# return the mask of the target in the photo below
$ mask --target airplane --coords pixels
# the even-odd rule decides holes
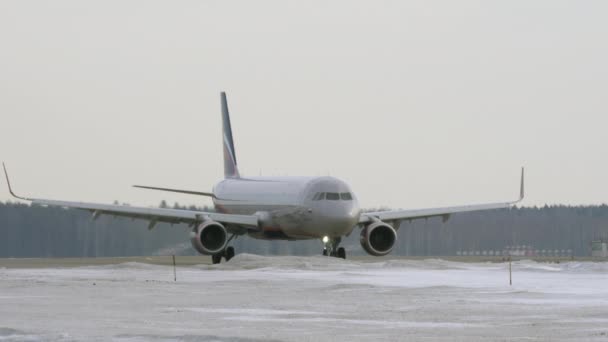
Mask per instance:
[[[426,209],[375,211],[367,212],[361,210],[354,192],[347,183],[337,178],[327,176],[319,177],[250,177],[241,175],[238,168],[227,102],[226,93],[221,91],[221,107],[223,134],[224,179],[220,181],[208,192],[138,185],[133,187],[209,197],[213,201],[215,212],[161,208],[141,207],[65,201],[22,197],[15,194],[11,186],[6,166],[2,163],[10,194],[16,198],[38,205],[80,209],[90,211],[94,220],[103,214],[147,220],[150,231],[158,222],[175,224],[185,223],[192,227],[190,238],[193,248],[202,255],[211,255],[213,264],[219,264],[223,258],[228,261],[235,256],[235,249],[229,244],[236,236],[247,235],[256,239],[285,240],[321,239],[323,245],[322,255],[346,258],[346,250],[339,246],[342,237],[350,235],[357,226],[360,230],[360,244],[367,253],[374,256],[384,256],[391,252],[397,239],[397,232],[401,222],[434,217],[441,217],[445,223],[453,213],[509,208],[524,199],[524,168],[521,169],[520,190],[519,197],[516,201]]]

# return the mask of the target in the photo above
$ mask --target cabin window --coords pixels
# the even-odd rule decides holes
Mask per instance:
[[[340,198],[340,197],[339,193],[326,193],[326,196],[327,200],[339,200]]]
[[[343,200],[351,200],[353,199],[351,193],[347,192],[343,193],[340,193],[340,198]]]

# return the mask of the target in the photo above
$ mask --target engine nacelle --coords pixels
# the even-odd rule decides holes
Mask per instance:
[[[202,254],[211,255],[222,252],[226,246],[228,238],[228,234],[225,228],[221,223],[213,221],[205,221],[193,229],[191,233],[191,241],[193,248]]]
[[[371,255],[376,256],[384,256],[391,252],[396,241],[397,237],[395,229],[387,223],[381,221],[377,221],[368,225],[362,229],[360,237],[360,243],[364,250]]]

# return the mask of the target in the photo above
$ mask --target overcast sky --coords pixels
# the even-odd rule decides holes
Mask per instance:
[[[26,196],[102,202],[117,200],[135,205],[157,205],[161,199],[188,204],[210,204],[205,198],[133,189],[132,183],[207,191],[223,176],[219,92],[227,90],[239,166],[243,175],[333,175],[351,184],[362,205],[410,208],[465,204],[515,199],[518,195],[519,167],[526,166],[526,205],[562,204],[596,204],[608,202],[608,1],[125,1],[0,1],[0,160],[6,161],[16,190]],[[1,179],[0,201],[10,197]]]

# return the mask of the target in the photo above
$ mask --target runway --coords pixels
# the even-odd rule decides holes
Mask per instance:
[[[503,341],[519,340],[606,341],[608,336],[608,263],[582,262],[575,261],[556,264],[519,261],[513,263],[513,286],[508,285],[508,263],[467,263],[435,259],[413,260],[352,261],[325,257],[266,257],[242,254],[224,265],[183,265],[178,267],[175,283],[172,266],[130,262],[89,266],[67,267],[48,266],[0,268],[0,341],[269,341],[375,341],[379,340],[438,341]]]

